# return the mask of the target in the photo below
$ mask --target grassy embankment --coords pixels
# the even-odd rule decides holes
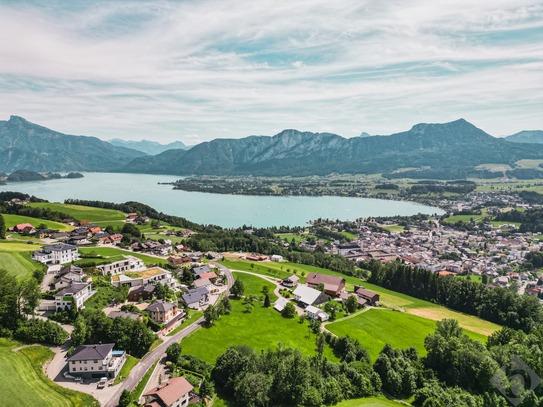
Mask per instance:
[[[22,344],[4,339],[0,339],[0,393],[2,397],[2,406],[9,407],[29,406],[74,407],[82,407],[99,406],[98,402],[90,395],[61,387],[48,378],[43,372],[43,364],[54,357],[54,352],[43,346],[31,346],[13,353],[13,349]]]

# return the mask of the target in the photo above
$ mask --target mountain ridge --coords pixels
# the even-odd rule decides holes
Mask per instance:
[[[530,143],[543,144],[543,130],[525,130],[506,137],[504,139],[510,142],[521,143]]]
[[[107,142],[115,146],[130,148],[139,151],[143,152],[149,155],[156,155],[168,150],[177,149],[183,149],[188,150],[194,146],[186,146],[182,141],[177,141],[167,144],[162,144],[154,141],[143,139],[139,141],[115,139],[107,140]]]
[[[141,152],[123,147],[116,147],[95,137],[67,135],[30,122],[20,116],[11,116],[9,120],[0,122],[0,172],[12,172],[22,169],[39,172],[58,171],[64,172],[73,171],[108,171],[127,163],[138,157],[145,155]]]

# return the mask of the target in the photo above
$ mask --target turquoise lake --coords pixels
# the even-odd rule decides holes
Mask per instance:
[[[159,185],[158,182],[172,182],[178,180],[179,176],[100,173],[84,173],[84,179],[63,179],[34,182],[12,183],[0,187],[1,191],[15,191],[33,195],[51,202],[62,202],[69,198],[123,203],[127,201],[137,201],[148,205],[164,213],[184,217],[194,222],[205,224],[215,224],[226,228],[239,227],[245,224],[257,227],[267,227],[284,225],[295,226],[305,226],[309,220],[320,218],[351,220],[361,217],[425,214],[443,214],[444,210],[415,203],[365,198],[290,196],[289,197],[228,195],[173,190],[171,185]]]

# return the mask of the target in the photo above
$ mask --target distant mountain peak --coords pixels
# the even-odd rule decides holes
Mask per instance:
[[[361,138],[370,137],[372,136],[370,134],[366,132],[362,132],[359,137]]]

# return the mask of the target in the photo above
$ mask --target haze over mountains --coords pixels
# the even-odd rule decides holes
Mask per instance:
[[[144,139],[140,141],[126,140],[116,139],[112,139],[107,141],[115,146],[116,146],[129,148],[143,152],[149,155],[154,155],[159,154],[165,151],[175,149],[183,149],[187,150],[193,147],[191,146],[186,146],[183,142],[177,141],[167,144],[161,144],[155,141],[150,141]]]
[[[543,131],[539,130],[532,130],[528,131],[523,131],[504,138],[506,140],[511,142],[524,143],[532,143],[543,144]]]
[[[217,139],[194,146],[190,150],[181,142],[164,145],[150,141],[128,142],[120,140],[102,141],[94,137],[66,135],[29,122],[13,115],[9,121],[0,122],[0,172],[11,172],[21,169],[44,172],[55,171],[81,171],[143,173],[181,175],[236,175],[287,176],[326,175],[332,173],[351,173],[359,174],[382,173],[386,176],[402,168],[402,176],[421,178],[462,178],[485,174],[475,166],[490,163],[512,164],[521,159],[543,159],[543,145],[508,141],[508,138],[495,138],[462,119],[442,124],[417,124],[408,131],[386,136],[365,135],[349,139],[330,133],[314,133],[287,129],[274,136],[253,136],[237,139]],[[170,146],[179,146],[183,148],[165,150],[155,155],[147,155],[143,150],[153,152]],[[532,131],[529,136],[520,139],[537,139]],[[522,132],[510,137],[518,136],[529,132]],[[137,146],[140,151],[126,146]]]

